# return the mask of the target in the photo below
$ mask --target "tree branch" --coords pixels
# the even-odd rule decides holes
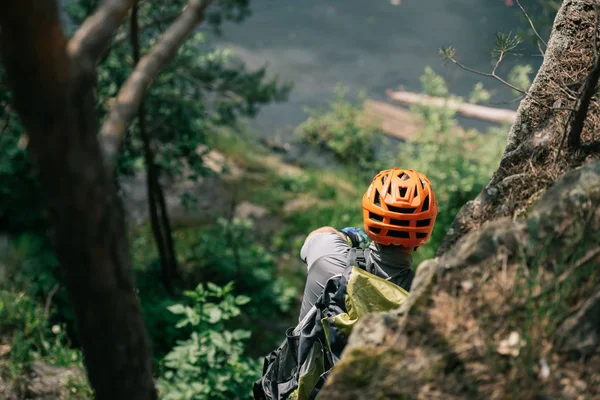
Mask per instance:
[[[447,55],[446,58],[453,63],[462,69],[475,74],[482,76],[493,78],[513,90],[517,92],[522,93],[525,97],[529,96],[536,104],[554,111],[574,111],[574,109],[566,107],[561,107],[547,106],[545,105],[534,97],[529,92],[519,88],[511,84],[496,74],[496,70],[502,58],[501,56],[493,69],[492,73],[488,73],[472,69],[461,63],[452,56]]]
[[[538,39],[538,47],[543,57],[544,53],[544,52],[540,45],[540,41],[547,49],[547,43],[543,40],[541,36],[536,29],[534,24],[530,17],[524,8],[521,4],[519,0],[516,0],[516,2],[519,7],[527,19],[534,33]]]
[[[103,52],[108,46],[114,34],[121,24],[133,4],[133,0],[104,0],[95,13],[86,19],[69,41],[68,46],[68,52],[71,57],[87,67],[92,68],[100,57]]]
[[[148,88],[164,66],[176,53],[179,48],[194,28],[198,24],[204,19],[204,12],[213,0],[190,0],[187,7],[180,16],[168,29],[146,56],[142,58],[117,95],[116,100],[100,131],[105,162],[105,167],[111,175],[114,168],[117,155],[127,128],[136,115]]]
[[[600,57],[598,56],[597,43],[598,19],[598,11],[596,8],[593,43],[594,64],[590,73],[586,81],[580,98],[573,116],[571,128],[568,137],[567,145],[571,150],[578,148],[581,142],[581,136],[590,105],[600,78]]]

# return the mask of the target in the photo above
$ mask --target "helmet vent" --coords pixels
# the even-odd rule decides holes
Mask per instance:
[[[389,212],[390,211],[405,214],[412,214],[415,212],[416,208],[406,208],[396,207],[388,205]]]
[[[383,217],[378,215],[371,212],[369,212],[369,218],[376,221],[383,222]]]
[[[410,226],[410,221],[406,220],[402,220],[392,219],[390,220],[390,224],[399,226],[403,226],[407,227]]]
[[[392,184],[388,185],[388,189],[387,191],[389,195],[392,195],[392,185],[390,185]]]
[[[421,232],[417,232],[416,234],[416,238],[418,239],[422,239],[427,237],[427,233]]]
[[[410,176],[404,172],[399,175],[399,179],[404,180],[409,180],[410,178]]]
[[[387,236],[389,237],[402,238],[406,239],[410,239],[410,235],[409,232],[402,231],[388,230]]]
[[[423,179],[420,180],[423,190],[424,188],[425,190],[425,183]]]
[[[375,234],[379,234],[381,232],[381,228],[378,228],[372,227],[371,226],[370,231]]]
[[[430,210],[429,209],[429,195],[427,195],[423,203],[422,210],[421,210],[422,212]]]
[[[378,206],[381,206],[380,197],[379,191],[376,189],[375,188],[374,204]]]
[[[401,187],[400,189],[399,187],[400,197],[404,198],[405,197],[407,192],[407,188],[403,187]]]
[[[420,220],[416,221],[416,226],[419,227],[426,227],[430,225],[431,220],[429,219],[422,219],[424,220]]]

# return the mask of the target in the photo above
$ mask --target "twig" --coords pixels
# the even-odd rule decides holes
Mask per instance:
[[[53,297],[56,293],[60,287],[60,286],[57,282],[53,287],[48,294],[47,298],[46,299],[43,314],[45,318],[48,318],[52,300]]]
[[[541,36],[536,29],[533,22],[524,8],[521,4],[519,0],[516,0],[516,2],[519,7],[527,19],[533,31],[537,37],[539,41],[538,42],[538,47],[542,55],[544,55],[545,54],[539,43],[543,43],[544,47],[548,48],[547,47],[547,43],[543,40]]]
[[[10,123],[10,114],[8,114],[4,125],[1,132],[0,131],[0,135],[3,135],[6,131],[7,130]]]
[[[117,156],[127,128],[136,115],[142,101],[149,86],[159,73],[163,66],[172,58],[196,25],[204,19],[204,12],[213,0],[190,0],[186,8],[173,24],[167,29],[153,48],[140,61],[133,72],[121,88],[114,104],[100,131],[103,153],[105,160],[105,167],[110,176],[114,169]]]
[[[86,19],[69,41],[67,49],[69,54],[73,59],[77,60],[86,67],[92,68],[108,46],[114,34],[121,24],[133,4],[133,0],[104,0],[95,13]]]
[[[567,129],[574,114],[574,111],[570,111],[563,127],[563,134],[560,141],[555,158],[554,163],[558,162],[564,142],[567,136]]]
[[[461,63],[451,56],[447,56],[448,61],[449,60],[459,67],[469,72],[482,76],[494,78],[506,86],[526,96],[528,96],[537,104],[542,107],[544,107],[554,111],[574,111],[574,109],[566,107],[558,107],[548,106],[544,105],[541,101],[532,96],[529,92],[521,89],[511,84],[496,74],[495,71],[497,69],[498,63],[495,66],[492,73],[488,73],[472,69],[468,67]],[[501,61],[502,57],[498,60]]]
[[[510,88],[527,96],[528,92],[521,89],[511,84],[500,77],[495,73],[498,63],[494,68],[494,73],[488,73],[475,70],[468,67],[458,61],[453,57],[446,57],[456,65],[465,70],[472,73],[483,76],[488,77],[494,78]],[[499,60],[502,58],[500,56]]]

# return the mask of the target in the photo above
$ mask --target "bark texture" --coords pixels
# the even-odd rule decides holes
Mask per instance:
[[[14,96],[14,105],[29,136],[29,152],[40,179],[56,250],[75,312],[78,333],[82,344],[88,377],[98,399],[148,400],[156,398],[148,340],[135,291],[122,205],[117,195],[114,179],[114,162],[127,127],[137,114],[147,88],[163,66],[173,57],[187,36],[202,19],[210,0],[191,0],[181,15],[140,62],[119,93],[115,104],[102,129],[103,138],[108,138],[107,155],[103,153],[98,138],[99,125],[95,96],[96,64],[133,4],[133,0],[104,0],[93,15],[85,21],[68,43],[65,37],[58,16],[58,3],[53,0],[5,0],[0,13],[0,52]]]
[[[506,147],[498,169],[482,192],[460,211],[438,250],[438,255],[445,253],[461,237],[468,232],[479,227],[484,222],[499,217],[511,215],[526,203],[531,196],[547,187],[566,172],[582,164],[586,159],[598,157],[598,138],[594,138],[594,133],[600,129],[600,110],[597,100],[592,101],[585,116],[579,144],[563,149],[566,136],[573,114],[569,109],[577,109],[580,105],[580,98],[586,82],[595,69],[596,60],[594,46],[597,35],[595,0],[564,0],[555,20],[543,63],[527,95],[518,108],[515,122],[510,131]]]
[[[96,137],[98,123],[91,81],[67,53],[67,43],[62,31],[55,1],[21,1],[6,1],[0,17],[2,57],[14,94],[15,106],[29,135],[29,150],[38,172],[49,215],[55,246],[75,311],[78,331],[83,347],[88,376],[98,399],[156,399],[149,347],[139,303],[134,291],[131,264],[122,209],[112,178],[105,173],[99,144]]]

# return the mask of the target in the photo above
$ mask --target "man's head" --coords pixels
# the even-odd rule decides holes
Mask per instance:
[[[395,168],[382,171],[376,175],[363,197],[362,204],[364,225],[365,231],[371,240],[382,245],[399,245],[409,249],[423,245],[429,240],[433,229],[438,209],[437,202],[431,184],[424,174],[411,170],[404,170]]]

